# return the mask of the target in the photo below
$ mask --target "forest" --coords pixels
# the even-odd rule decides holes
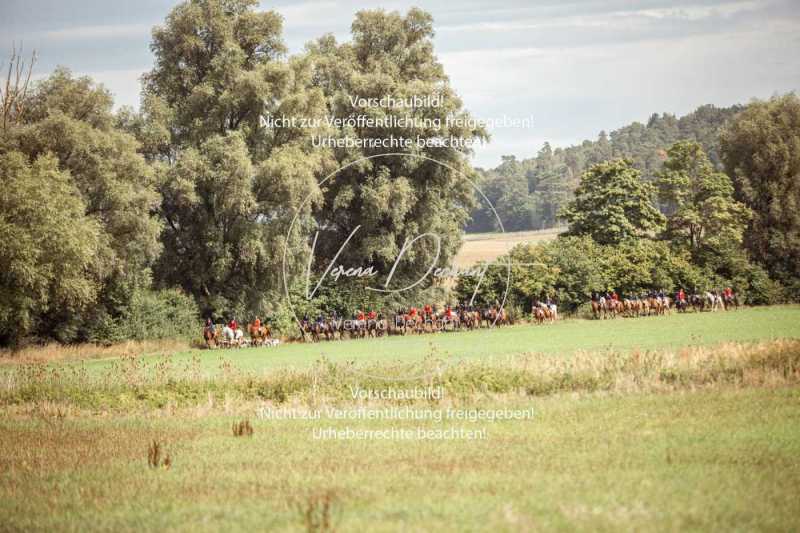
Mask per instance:
[[[744,106],[738,105],[721,109],[710,104],[700,107],[688,115],[678,118],[671,114],[652,114],[646,124],[636,122],[609,133],[600,132],[596,141],[585,140],[582,144],[563,148],[553,148],[546,142],[533,157],[520,159],[513,155],[505,156],[499,166],[486,170],[480,169],[482,189],[499,214],[505,231],[519,231],[552,228],[559,225],[558,212],[571,196],[585,170],[594,164],[614,158],[628,158],[641,173],[644,180],[652,181],[665,160],[669,146],[680,140],[694,140],[700,144],[717,170],[723,169],[720,155],[719,136],[723,128]],[[485,201],[471,213],[471,220],[467,227],[468,232],[489,232],[499,230],[497,221]]]

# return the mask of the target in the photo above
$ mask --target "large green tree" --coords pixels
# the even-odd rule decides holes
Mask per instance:
[[[596,164],[583,174],[580,185],[575,192],[575,198],[562,209],[560,216],[569,223],[568,235],[588,235],[601,244],[617,244],[627,239],[653,236],[663,228],[664,218],[653,204],[654,188],[641,180],[641,173],[633,167],[630,160],[619,159]]]
[[[733,186],[728,176],[715,170],[701,145],[694,141],[682,141],[673,145],[668,152],[668,157],[657,177],[657,185],[661,202],[667,213],[667,224],[663,236],[677,247],[689,250],[693,259],[697,264],[704,265],[718,261],[721,257],[737,253],[741,247],[744,231],[750,216],[750,210],[733,198]]]
[[[45,160],[48,170],[69,183],[57,186],[47,204],[53,210],[63,201],[63,208],[72,218],[58,218],[59,229],[47,223],[48,215],[26,221],[16,217],[17,224],[28,224],[29,229],[19,228],[20,235],[33,230],[32,223],[43,223],[35,232],[41,235],[63,232],[73,236],[87,227],[98,228],[96,239],[90,231],[86,237],[92,250],[92,268],[86,268],[83,274],[86,286],[95,288],[91,291],[82,291],[82,301],[92,293],[93,306],[57,305],[58,299],[50,299],[48,304],[37,307],[39,312],[31,326],[20,327],[25,332],[67,341],[88,339],[93,336],[92,330],[98,322],[121,316],[136,291],[145,290],[150,286],[150,268],[161,250],[159,239],[160,225],[153,213],[158,200],[153,172],[138,152],[139,145],[134,137],[117,129],[112,111],[113,102],[109,92],[86,77],[75,78],[65,69],[57,69],[53,74],[38,83],[25,96],[24,111],[0,131],[0,152],[22,154],[33,167],[15,165],[6,170],[9,179],[37,181],[42,174]],[[84,210],[81,217],[76,216],[76,205],[71,199],[72,193],[64,194],[67,189],[76,193]],[[11,172],[21,172],[20,176],[10,176]],[[37,272],[37,276],[47,276],[47,272]],[[40,269],[49,269],[45,262]]]
[[[384,121],[406,121],[402,124],[386,124],[375,127],[358,124],[337,126],[326,134],[338,138],[385,139],[401,137],[415,141],[412,147],[338,148],[333,151],[339,164],[344,165],[364,157],[379,156],[344,169],[326,184],[323,203],[315,213],[317,224],[325,233],[321,257],[330,257],[356,227],[361,227],[341,256],[344,261],[359,264],[368,263],[384,274],[389,271],[405,243],[424,233],[435,233],[440,239],[439,264],[446,264],[460,246],[460,236],[474,201],[474,191],[463,175],[476,179],[466,156],[471,152],[470,143],[486,137],[484,130],[471,122],[433,50],[433,29],[430,15],[418,9],[411,9],[404,15],[379,10],[358,12],[352,26],[352,42],[338,43],[330,34],[308,45],[308,57],[313,64],[315,85],[324,90],[330,116],[343,120],[365,116]],[[405,254],[395,273],[393,287],[403,286],[402,281],[420,277],[434,261],[437,251],[437,239],[425,238],[417,241]],[[352,98],[357,97],[380,99],[387,97],[401,99],[415,97],[438,97],[441,103],[410,108],[388,105],[376,106]],[[416,146],[418,139],[447,139],[448,145]],[[401,152],[408,155],[379,157],[388,152]]]
[[[763,101],[753,102],[732,121],[721,136],[722,157],[726,170],[733,180],[737,198],[753,210],[753,217],[745,237],[745,243],[754,258],[763,262],[772,276],[791,288],[795,297],[800,296],[800,98],[793,93]]]
[[[304,242],[309,231],[308,214],[319,197],[317,178],[334,167],[326,150],[312,150],[309,140],[315,129],[294,127],[278,128],[260,127],[260,117],[302,117],[311,119],[324,117],[326,109],[322,90],[311,88],[311,64],[304,58],[286,59],[279,15],[271,11],[259,12],[255,0],[191,0],[174,7],[163,26],[154,29],[151,48],[155,56],[155,68],[146,75],[141,115],[125,122],[143,141],[149,158],[160,171],[161,215],[165,223],[163,238],[165,249],[157,270],[159,284],[182,287],[196,297],[204,313],[264,312],[279,298],[281,262],[285,234],[296,209],[307,195],[311,196],[295,227],[293,242]]]
[[[0,227],[3,237],[0,241],[0,345],[15,345],[28,335],[37,331],[55,333],[60,325],[42,323],[42,317],[54,312],[68,312],[80,314],[96,300],[103,268],[99,251],[106,244],[99,220],[86,215],[86,206],[69,173],[59,168],[58,160],[52,155],[40,155],[32,163],[22,152],[12,151],[0,155]]]

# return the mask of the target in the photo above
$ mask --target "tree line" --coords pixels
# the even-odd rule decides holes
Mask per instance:
[[[568,311],[578,311],[594,292],[616,291],[631,297],[654,291],[701,293],[732,287],[744,304],[768,304],[800,299],[800,226],[796,208],[800,195],[800,101],[794,93],[764,101],[756,101],[739,111],[720,132],[718,141],[720,165],[716,165],[698,140],[679,140],[666,150],[664,160],[649,179],[629,158],[609,159],[590,166],[583,174],[571,198],[559,210],[558,217],[568,225],[567,231],[551,242],[534,245],[520,245],[488,267],[485,280],[462,278],[456,289],[461,300],[471,298],[478,282],[485,284],[480,293],[484,302],[500,301],[506,294],[508,305],[523,313],[535,299],[554,298]],[[512,271],[510,287],[506,283],[509,264]]]
[[[628,158],[646,181],[652,181],[666,158],[667,149],[679,140],[695,140],[702,146],[715,169],[723,169],[720,154],[720,133],[729,120],[742,110],[742,105],[721,108],[705,104],[688,115],[678,118],[671,114],[652,114],[646,124],[636,122],[609,133],[601,132],[595,140],[564,148],[553,148],[546,142],[534,158],[519,159],[511,155],[503,157],[500,165],[492,169],[478,169],[482,189],[498,214],[506,231],[522,231],[552,228],[562,223],[558,216],[559,210],[570,200],[583,172],[593,165],[614,158]],[[497,219],[487,202],[481,202],[472,212],[467,232],[490,232],[499,230]]]
[[[291,323],[283,292],[283,249],[288,249],[289,292],[301,292],[310,238],[319,233],[312,270],[320,272],[355,228],[360,228],[338,258],[344,264],[367,262],[387,272],[406,241],[426,232],[440,235],[441,250],[430,240],[420,240],[394,273],[398,284],[414,280],[433,262],[446,267],[460,247],[463,229],[476,220],[476,196],[463,176],[480,179],[469,163],[470,150],[445,145],[413,149],[413,157],[380,157],[381,151],[361,148],[312,148],[314,135],[337,138],[389,136],[485,139],[488,133],[471,120],[432,49],[433,22],[429,14],[414,8],[405,13],[363,10],[355,16],[347,43],[325,34],[291,57],[283,41],[281,16],[271,11],[258,11],[256,0],[189,0],[177,5],[152,33],[153,69],[143,75],[140,110],[115,110],[108,90],[61,67],[37,83],[30,82],[30,68],[15,51],[0,98],[2,117],[0,139],[0,344],[5,346],[40,340],[111,342],[126,339],[195,335],[198,317],[269,316],[278,326]],[[700,144],[709,155],[707,166],[698,152],[686,147],[702,175],[708,174],[713,201],[726,196],[716,174],[718,157],[733,180],[733,197],[751,211],[737,249],[749,252],[783,288],[796,287],[798,243],[797,198],[797,98],[792,95],[749,105],[724,132],[719,147]],[[549,220],[573,218],[574,232],[604,247],[606,238],[623,243],[630,232],[657,246],[686,240],[702,258],[715,256],[715,227],[693,228],[691,216],[677,206],[689,192],[665,185],[664,205],[675,205],[667,223],[636,199],[625,198],[624,213],[638,213],[642,220],[601,230],[567,203],[612,175],[620,187],[639,187],[643,195],[652,195],[638,162],[613,162],[614,151],[592,145],[597,155],[548,149],[542,156],[534,188],[549,204]],[[354,127],[346,120],[329,123],[324,117],[346,118],[367,113],[373,116],[418,114],[423,119],[403,131]],[[339,307],[400,304],[397,295],[358,301],[355,292],[323,285],[317,303]],[[419,96],[439,97],[442,106],[408,109],[361,107],[355,95],[368,99]],[[310,119],[315,128],[261,127],[262,116]],[[559,189],[562,159],[572,174],[576,192]],[[429,283],[405,295],[414,300],[444,289]],[[432,122],[447,124],[445,131],[426,128]],[[346,166],[320,187],[320,179]],[[732,233],[736,239],[742,223],[738,219]],[[505,160],[510,173],[517,161]]]

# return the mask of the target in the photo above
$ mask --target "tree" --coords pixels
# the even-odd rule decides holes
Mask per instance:
[[[631,160],[612,160],[595,165],[582,175],[581,183],[575,192],[575,198],[561,211],[560,216],[569,223],[568,235],[588,235],[601,244],[617,244],[627,239],[652,236],[661,229],[665,219],[652,203],[654,189],[651,185],[641,182],[639,171],[633,168]]]
[[[446,265],[460,247],[462,229],[475,202],[473,188],[463,176],[476,178],[466,156],[472,151],[467,143],[487,137],[485,131],[471,122],[433,51],[433,29],[431,15],[416,8],[404,14],[379,10],[358,12],[352,26],[352,41],[339,44],[330,34],[308,45],[308,59],[313,63],[313,83],[324,91],[330,116],[344,121],[364,115],[381,122],[374,126],[357,124],[337,126],[326,132],[326,137],[373,139],[406,138],[415,142],[411,147],[390,150],[382,147],[337,148],[332,151],[340,166],[365,157],[377,157],[346,168],[325,185],[322,203],[314,213],[317,227],[321,229],[319,257],[324,261],[333,256],[355,228],[360,228],[340,257],[345,264],[371,264],[380,272],[389,272],[405,243],[422,234],[436,234],[440,240],[429,238],[417,240],[398,266],[392,287],[419,278],[434,261],[440,266]],[[372,105],[350,97],[403,99],[414,97],[439,98],[439,105],[408,106]],[[416,139],[447,139],[449,144],[418,146]],[[402,152],[410,155],[379,157],[388,152]],[[401,120],[405,122],[399,126],[392,125]]]
[[[733,180],[736,198],[752,209],[753,216],[745,236],[745,243],[752,256],[763,263],[772,276],[790,288],[795,297],[800,297],[800,98],[793,93],[765,101],[755,101],[737,116],[724,131],[721,138],[722,159],[726,170]]]
[[[258,12],[255,0],[191,0],[174,7],[163,26],[154,29],[151,47],[155,57],[155,68],[146,75],[141,115],[125,117],[124,123],[141,138],[148,158],[159,168],[164,251],[156,272],[159,286],[181,286],[195,297],[203,314],[262,313],[273,309],[282,292],[281,260],[285,237],[296,210],[308,195],[311,199],[298,218],[291,240],[293,244],[304,243],[310,230],[309,213],[319,199],[318,178],[335,168],[328,151],[311,149],[312,128],[260,128],[260,117],[320,119],[327,113],[322,92],[311,87],[311,63],[302,57],[286,60],[279,14],[270,11]],[[290,272],[300,271],[296,254],[290,254]]]
[[[744,231],[750,216],[750,209],[733,199],[733,186],[727,174],[715,171],[701,145],[694,141],[682,141],[673,145],[668,152],[668,157],[657,177],[660,201],[667,212],[667,226],[662,236],[678,248],[688,249],[694,261],[701,266],[714,262],[722,256],[737,253],[741,246]]]
[[[65,311],[79,314],[96,300],[103,268],[98,253],[105,243],[101,224],[95,218],[86,215],[86,207],[69,173],[59,168],[58,160],[53,155],[41,155],[30,164],[25,154],[15,151],[0,155],[0,178],[4,186],[0,190],[0,231],[4,237],[0,241],[0,345],[15,345],[38,328],[57,337],[60,324],[42,324],[40,320],[46,313]]]
[[[25,330],[43,337],[56,337],[64,341],[85,340],[92,336],[90,330],[102,316],[118,317],[122,314],[135,291],[150,288],[150,268],[161,250],[159,241],[160,225],[153,213],[157,203],[154,174],[142,156],[137,153],[139,146],[134,137],[118,129],[112,111],[113,102],[110,93],[87,77],[75,78],[67,69],[57,69],[52,75],[36,84],[24,94],[23,113],[17,113],[0,133],[0,153],[20,153],[32,164],[43,158],[54,158],[58,170],[79,195],[84,210],[83,215],[98,225],[99,236],[94,247],[93,267],[84,273],[87,284],[96,286],[96,297],[91,307],[48,305],[37,308],[43,313],[34,320],[37,330]],[[74,222],[77,228],[84,225],[83,218],[77,217]],[[74,206],[65,206],[66,211],[74,213]],[[43,226],[39,231],[44,233],[53,230]],[[60,228],[59,231],[71,231],[75,228]],[[33,179],[35,175],[22,173]]]

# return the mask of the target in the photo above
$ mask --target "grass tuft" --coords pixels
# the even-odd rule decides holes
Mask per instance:
[[[254,431],[248,419],[236,422],[232,425],[232,429],[233,435],[237,437],[246,436],[250,437],[253,435]]]
[[[171,456],[165,452],[163,443],[153,439],[148,448],[148,466],[154,469],[158,468],[167,469],[171,468],[172,464]]]
[[[325,532],[331,532],[336,531],[335,523],[338,506],[338,499],[335,491],[331,489],[308,494],[303,498],[297,498],[292,501],[292,505],[295,511],[306,531],[310,533]]]

